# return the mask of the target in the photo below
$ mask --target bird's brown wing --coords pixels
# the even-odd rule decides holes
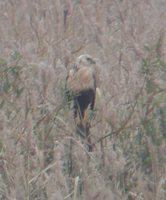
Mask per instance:
[[[81,91],[86,90],[92,88],[90,89],[95,89],[95,75],[94,70],[88,67],[85,67],[81,68],[76,71],[70,70],[67,78],[67,85],[68,89],[74,92],[75,93],[79,93]]]

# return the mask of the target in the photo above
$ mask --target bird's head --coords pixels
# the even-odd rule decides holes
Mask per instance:
[[[87,54],[83,54],[85,55],[82,55],[77,58],[75,63],[77,68],[84,67],[90,67],[96,64],[95,60],[89,55]]]

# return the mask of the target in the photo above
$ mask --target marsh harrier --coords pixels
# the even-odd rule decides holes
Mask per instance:
[[[77,127],[80,131],[77,130],[78,133],[79,131],[81,135],[86,137],[87,136],[87,132],[89,129],[89,121],[90,117],[89,116],[93,111],[95,103],[96,91],[96,90],[98,83],[98,75],[96,69],[96,63],[94,59],[89,55],[85,54],[87,55],[82,55],[77,58],[74,66],[69,72],[66,80],[67,90],[71,95],[72,96],[73,106],[74,117]]]

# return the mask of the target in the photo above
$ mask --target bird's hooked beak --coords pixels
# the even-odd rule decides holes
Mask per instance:
[[[89,58],[88,59],[89,63],[92,64],[96,64],[96,63],[95,59]]]

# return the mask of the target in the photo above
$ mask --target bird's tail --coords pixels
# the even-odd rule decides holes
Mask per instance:
[[[85,147],[88,152],[92,152],[92,146],[90,136],[90,125],[89,123],[85,123],[81,122],[77,124],[76,125],[76,134],[78,134],[80,136],[81,140]]]

